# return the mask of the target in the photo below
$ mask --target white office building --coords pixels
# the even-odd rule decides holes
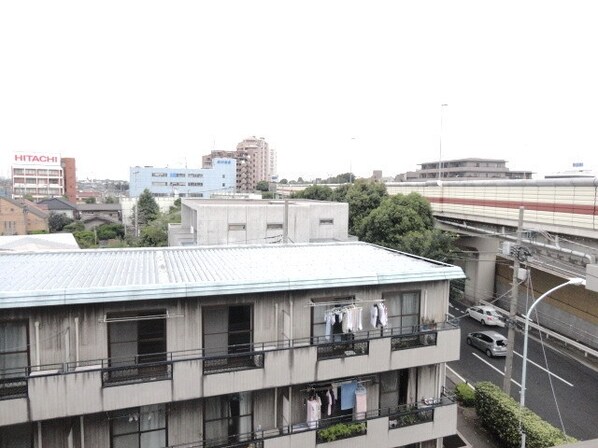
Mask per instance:
[[[229,158],[215,158],[211,168],[160,168],[148,166],[142,167],[130,167],[129,197],[138,197],[146,188],[156,197],[209,198],[212,194],[223,193],[234,193],[236,186],[236,160]]]

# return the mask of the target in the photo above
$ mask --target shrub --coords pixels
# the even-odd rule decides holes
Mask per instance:
[[[526,408],[521,411],[518,403],[494,384],[487,382],[476,383],[475,402],[477,414],[483,426],[501,441],[501,446],[508,448],[516,448],[520,446],[520,437],[519,424],[520,418],[523,431],[527,434],[526,446],[530,448],[547,448],[562,444],[576,442],[574,438],[566,436],[558,429],[543,420],[536,414]]]
[[[365,423],[338,423],[327,428],[319,430],[318,433],[319,438],[324,442],[329,442],[350,437],[352,437],[364,434],[366,430],[366,426]]]
[[[459,383],[455,388],[455,393],[459,402],[466,407],[471,407],[475,406],[475,393],[471,386],[466,383]]]

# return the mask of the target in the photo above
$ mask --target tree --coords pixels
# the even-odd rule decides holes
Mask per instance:
[[[50,212],[48,219],[49,232],[54,233],[61,232],[65,226],[71,224],[74,220],[61,213]]]
[[[448,232],[444,232],[438,229],[434,229],[434,222],[431,208],[429,202],[417,193],[412,193],[406,196],[401,194],[394,196],[386,197],[378,207],[370,212],[362,221],[359,227],[358,235],[361,240],[440,261],[447,261],[456,250],[454,243],[456,235]]]
[[[79,220],[75,220],[77,221],[72,221],[72,222],[63,227],[62,231],[64,232],[73,233],[82,231],[86,230],[85,229],[84,223]]]
[[[151,192],[147,189],[145,189],[138,198],[137,205],[137,222],[139,226],[145,226],[158,217],[160,212],[159,207]]]
[[[73,233],[74,238],[75,238],[80,248],[91,248],[96,247],[96,239],[94,231],[84,230],[82,231],[78,231]]]
[[[312,185],[303,190],[292,193],[291,198],[304,199],[308,199],[325,201],[329,201],[332,196],[332,190],[330,187],[323,185]]]
[[[281,184],[288,184],[288,180],[285,178],[282,179],[278,182]]]
[[[111,224],[103,224],[97,227],[96,231],[98,240],[103,241],[114,239],[120,239],[124,238],[124,226],[121,224],[113,223]]]
[[[113,196],[107,196],[105,199],[105,204],[116,204],[118,203],[118,199]]]
[[[96,198],[94,197],[87,197],[89,198],[85,198],[84,202],[87,204],[96,204]]]
[[[263,192],[262,195],[262,199],[275,199],[275,197],[274,192],[269,192]]]
[[[266,181],[262,181],[264,180],[260,181],[256,184],[256,190],[265,192],[269,191],[269,183]]]
[[[349,232],[354,235],[358,235],[362,220],[380,205],[383,199],[388,196],[385,185],[381,183],[365,180],[358,180],[347,189],[344,201],[349,203]],[[341,191],[339,197],[344,193]]]

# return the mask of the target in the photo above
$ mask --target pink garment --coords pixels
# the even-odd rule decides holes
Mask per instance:
[[[367,393],[365,389],[355,391],[355,399],[354,416],[356,420],[365,419],[367,411]]]

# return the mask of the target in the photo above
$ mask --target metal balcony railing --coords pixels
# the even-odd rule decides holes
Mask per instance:
[[[292,350],[316,347],[318,360],[322,360],[352,356],[365,355],[369,354],[369,345],[372,340],[391,337],[391,350],[401,350],[436,344],[438,332],[458,328],[458,323],[448,321],[439,323],[393,328],[388,328],[357,332],[346,335],[332,335],[328,338],[324,336],[236,345],[226,347],[206,349],[201,348],[181,351],[147,354],[118,358],[108,358],[32,366],[0,370],[0,399],[27,396],[27,378],[32,377],[77,374],[82,372],[101,371],[103,386],[172,379],[173,365],[178,362],[191,361],[201,361],[203,365],[203,374],[210,374],[241,370],[264,368],[265,362],[265,354],[269,351]]]
[[[376,409],[367,411],[362,419],[356,419],[351,415],[338,416],[319,420],[310,424],[301,423],[220,438],[204,440],[193,442],[168,446],[167,448],[262,448],[264,440],[309,431],[316,431],[316,443],[321,444],[333,441],[325,431],[336,425],[340,429],[334,433],[345,436],[334,439],[362,436],[367,434],[367,424],[370,419],[389,418],[389,430],[430,422],[434,420],[435,410],[440,407],[456,404],[455,397],[447,394],[444,389],[439,398],[428,398],[415,403],[402,405],[390,408]]]

